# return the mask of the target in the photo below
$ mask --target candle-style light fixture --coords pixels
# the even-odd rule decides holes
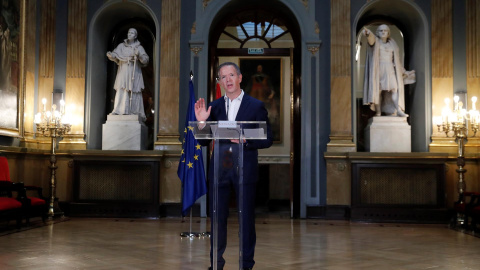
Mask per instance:
[[[47,100],[43,97],[42,101],[43,107],[42,111],[36,114],[34,120],[37,129],[37,133],[41,133],[43,136],[51,138],[50,167],[51,171],[50,185],[51,191],[48,215],[51,220],[56,215],[64,215],[59,209],[58,205],[54,205],[59,202],[56,202],[56,169],[58,168],[56,165],[56,155],[55,150],[57,142],[57,138],[60,138],[70,131],[71,127],[69,119],[65,113],[65,104],[64,100],[60,100],[60,109],[57,110],[57,104],[52,104],[51,111],[46,111],[46,104]],[[54,210],[55,206],[58,210]]]
[[[463,108],[463,102],[461,102],[459,96],[455,94],[454,99],[454,111],[450,109],[450,98],[445,98],[445,106],[442,110],[442,116],[438,117],[434,117],[434,124],[436,124],[439,132],[444,132],[448,138],[450,134],[452,134],[458,146],[457,165],[458,181],[457,185],[459,196],[459,203],[464,203],[462,195],[466,188],[465,175],[466,172],[464,152],[468,137],[474,137],[479,129],[480,116],[479,112],[476,108],[475,104],[477,100],[475,96],[471,98],[472,104],[471,109]],[[469,125],[471,130],[474,134],[469,134]]]

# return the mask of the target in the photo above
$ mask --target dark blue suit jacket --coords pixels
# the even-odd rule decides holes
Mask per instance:
[[[236,117],[235,121],[266,121],[267,125],[267,140],[247,140],[243,150],[243,168],[244,178],[243,180],[245,184],[258,182],[258,149],[267,148],[271,146],[273,142],[273,137],[268,117],[268,113],[263,102],[259,100],[244,94],[243,98]],[[226,121],[228,120],[226,112],[225,99],[222,97],[208,104],[212,107],[210,115],[207,121]],[[214,166],[214,155],[212,155],[212,159],[209,168],[209,179],[213,180]],[[206,146],[209,144],[209,140],[199,140],[199,144]],[[222,141],[222,146],[231,143],[228,141]],[[231,142],[233,148],[238,145]]]

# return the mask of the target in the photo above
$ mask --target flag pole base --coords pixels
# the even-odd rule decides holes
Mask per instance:
[[[180,235],[181,237],[196,238],[200,237],[202,234],[203,233],[191,232],[184,232],[180,233]]]

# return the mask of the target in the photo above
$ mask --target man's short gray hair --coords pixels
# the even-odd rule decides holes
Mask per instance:
[[[220,72],[221,68],[223,68],[225,66],[233,66],[235,68],[237,75],[241,75],[241,71],[238,65],[232,62],[227,62],[220,64],[217,70],[218,70],[217,73],[218,79],[220,76]]]

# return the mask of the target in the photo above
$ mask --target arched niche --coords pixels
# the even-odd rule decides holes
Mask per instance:
[[[106,57],[106,52],[111,50],[111,36],[115,28],[119,26],[122,22],[129,23],[137,19],[154,27],[153,32],[155,35],[153,49],[153,55],[150,55],[150,61],[154,71],[159,69],[159,64],[156,56],[159,55],[159,24],[152,10],[147,6],[140,2],[114,1],[109,1],[99,8],[92,18],[88,31],[87,60],[87,76],[85,106],[85,125],[87,149],[102,149],[102,126],[106,121],[109,100],[107,100],[108,87],[107,78],[108,67],[109,61]],[[153,72],[154,80],[154,96],[158,98],[159,81],[158,72]]]
[[[431,127],[431,80],[430,57],[430,32],[428,22],[424,13],[413,1],[405,0],[394,1],[384,0],[376,0],[367,3],[357,12],[352,29],[352,55],[355,56],[357,37],[363,26],[367,25],[374,21],[380,21],[389,22],[397,27],[403,35],[404,41],[404,62],[407,70],[416,70],[416,83],[405,88],[405,100],[406,106],[410,115],[409,120],[412,132],[412,152],[424,152],[428,151],[428,145],[430,141]],[[352,57],[352,66],[354,67],[352,87],[352,104],[354,120],[361,116],[357,114],[357,103],[355,99],[355,88],[358,83],[359,76],[364,76],[359,71],[355,62],[355,57]],[[354,135],[358,132],[356,122],[354,122]]]

